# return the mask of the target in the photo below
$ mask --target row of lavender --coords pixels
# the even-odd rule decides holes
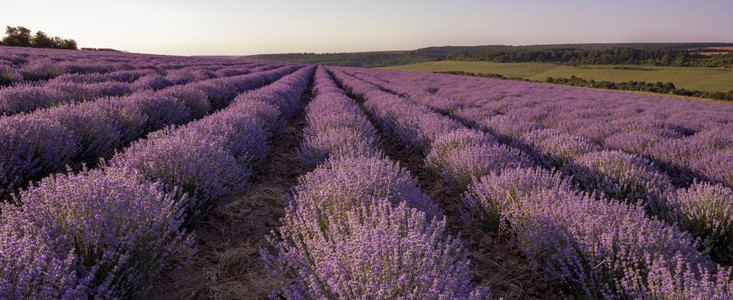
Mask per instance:
[[[138,91],[147,90],[158,90],[174,85],[223,77],[228,77],[264,71],[281,66],[280,64],[242,63],[232,64],[222,60],[212,61],[188,59],[188,64],[184,67],[174,68],[174,66],[149,68],[144,67],[144,63],[139,61],[133,65],[127,63],[120,65],[103,59],[94,63],[104,67],[104,69],[63,67],[63,63],[31,61],[29,65],[43,64],[48,66],[44,70],[54,76],[50,80],[30,81],[20,81],[12,86],[0,89],[0,115],[12,115],[17,113],[28,112],[41,108],[70,103],[88,101],[104,97],[128,95]],[[153,62],[169,62],[172,58],[159,59]]]
[[[93,163],[100,158],[107,157],[120,147],[150,132],[171,124],[182,124],[201,117],[225,106],[240,92],[259,87],[294,70],[297,66],[284,66],[270,70],[242,75],[203,80],[168,87],[157,91],[145,90],[123,97],[105,97],[92,101],[65,104],[7,117],[0,117],[0,183],[0,199],[6,199],[12,193],[49,174],[61,171],[68,165],[74,166],[83,163]]]
[[[365,106],[406,144],[426,153],[426,166],[439,173],[449,187],[461,190],[468,184],[464,199],[479,226],[502,227],[509,231],[527,257],[551,278],[582,298],[613,298],[618,297],[653,298],[726,299],[732,297],[731,269],[717,266],[697,250],[697,243],[690,234],[647,216],[643,207],[595,197],[580,193],[557,174],[532,167],[532,161],[517,149],[498,144],[496,138],[480,131],[470,130],[454,120],[398,96],[382,91],[378,87],[343,73],[349,69],[333,68],[337,79],[353,93],[365,99]]]
[[[487,79],[467,79],[463,77],[413,74],[409,76],[428,87],[433,87],[436,95],[455,98],[468,107],[477,107],[524,122],[541,125],[547,128],[556,128],[577,136],[587,138],[609,149],[623,150],[644,156],[658,163],[681,185],[690,185],[696,178],[733,186],[733,106],[726,103],[717,103],[606,91]],[[403,75],[401,80],[410,80]],[[382,72],[388,77],[390,72]]]
[[[227,108],[199,120],[177,128],[169,127],[151,134],[146,139],[137,141],[123,152],[119,153],[103,168],[69,175],[55,175],[20,193],[21,206],[3,204],[0,237],[0,298],[57,298],[70,299],[134,297],[151,278],[183,263],[192,251],[192,236],[185,231],[185,224],[215,202],[220,200],[249,177],[253,165],[262,160],[268,151],[270,138],[299,108],[299,96],[305,89],[314,68],[302,68],[270,85],[238,96]]]
[[[549,169],[554,167],[569,176],[573,176],[573,181],[588,192],[600,192],[596,196],[604,196],[637,203],[644,205],[648,212],[672,224],[677,224],[683,229],[702,239],[704,251],[710,253],[714,260],[726,264],[733,264],[733,190],[721,184],[715,185],[703,182],[693,184],[688,188],[674,188],[673,179],[649,161],[636,155],[614,150],[603,150],[601,146],[588,139],[571,135],[556,129],[543,129],[534,124],[512,118],[487,115],[482,108],[464,109],[457,101],[445,96],[436,96],[427,92],[419,81],[401,82],[398,76],[381,76],[383,86],[407,95],[415,101],[456,117],[478,128],[503,137]]]
[[[284,296],[289,299],[364,299],[459,299],[488,297],[488,290],[484,288],[471,288],[469,262],[460,241],[445,233],[445,221],[430,198],[419,190],[415,177],[381,155],[376,130],[366,117],[359,106],[338,87],[322,67],[316,71],[315,86],[316,97],[307,108],[307,125],[299,152],[302,160],[308,165],[318,167],[300,179],[279,231],[268,238],[275,253],[264,248],[262,252],[268,271],[280,281],[270,297]]]
[[[112,80],[127,82],[140,77],[150,75],[163,75],[168,80],[178,83],[197,77],[204,76],[209,78],[225,76],[241,75],[241,68],[250,68],[266,64],[236,60],[228,60],[204,58],[193,58],[123,53],[70,51],[15,47],[0,47],[0,87],[11,85],[35,82],[42,85],[46,80],[67,74],[71,74],[85,82],[99,82]]]

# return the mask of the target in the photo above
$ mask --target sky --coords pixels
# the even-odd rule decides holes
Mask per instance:
[[[392,1],[382,0],[360,1],[315,0],[307,1],[283,0],[236,1],[232,0],[139,0],[120,1],[93,0],[0,0],[0,26],[24,26],[35,32],[40,30],[51,36],[75,39],[80,47],[109,48],[141,53],[184,55],[245,55],[267,53],[313,52],[317,53],[395,50],[408,50],[432,46],[457,45],[518,45],[576,43],[655,42],[733,42],[733,0],[652,0],[635,0],[596,1],[566,0],[542,1],[537,0],[489,1],[454,0]]]

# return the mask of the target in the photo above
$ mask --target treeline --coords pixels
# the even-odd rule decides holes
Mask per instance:
[[[7,26],[6,29],[6,36],[0,41],[0,45],[9,46],[17,46],[28,47],[45,48],[68,49],[77,50],[77,43],[72,39],[62,39],[59,37],[50,37],[45,33],[39,30],[35,35],[31,35],[31,30],[22,26],[13,27]]]
[[[517,62],[536,62],[559,63],[574,65],[594,65],[627,64],[669,66],[695,66],[708,67],[733,66],[733,52],[722,54],[706,56],[691,50],[677,49],[663,49],[618,47],[603,49],[553,48],[541,49],[518,47],[507,47],[498,49],[487,49],[455,52],[448,56],[448,60],[475,61],[486,61],[502,63]]]
[[[240,57],[244,59],[253,60],[273,61],[297,63],[362,67],[381,67],[433,61],[432,59],[414,54],[407,51],[376,51],[373,52],[335,53],[293,53],[253,55]]]
[[[635,81],[617,82],[588,80],[574,76],[567,78],[557,78],[549,77],[543,82],[548,83],[572,86],[616,90],[641,91],[646,92],[704,98],[718,100],[733,101],[733,89],[726,92],[708,92],[696,90],[689,90],[678,88],[671,82],[664,83],[660,82],[653,83],[641,81]],[[449,71],[447,72],[434,72],[437,73],[470,76],[492,78],[531,81],[527,79],[515,77],[506,77],[500,74],[492,73],[474,73],[459,71]]]
[[[641,81],[635,81],[617,82],[588,80],[574,76],[568,78],[557,78],[549,77],[544,81],[547,83],[576,86],[617,90],[641,91],[654,93],[678,95],[683,96],[696,97],[719,100],[733,101],[733,89],[726,92],[708,92],[696,90],[688,90],[675,87],[674,83],[668,82],[664,83],[660,82],[653,83]]]

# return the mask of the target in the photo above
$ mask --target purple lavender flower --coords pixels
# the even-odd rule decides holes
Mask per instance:
[[[9,86],[17,82],[20,82],[23,78],[22,73],[18,70],[14,68],[4,65],[0,65],[0,86]]]
[[[555,168],[560,168],[569,163],[591,152],[601,151],[603,149],[598,145],[586,139],[571,135],[559,130],[553,129],[540,129],[534,130],[522,135],[519,139],[526,146],[521,148],[527,152],[534,154],[536,160],[542,162],[546,167]]]
[[[464,196],[467,203],[480,216],[488,216],[486,225],[509,223],[508,227],[524,254],[551,278],[581,296],[591,298],[625,297],[638,298],[673,298],[677,295],[694,295],[693,299],[728,299],[733,291],[733,286],[730,282],[731,269],[716,267],[697,251],[695,242],[691,235],[665,223],[648,217],[643,207],[603,199],[599,200],[573,192],[560,178],[546,171],[526,169],[514,169],[483,177],[472,185]]]
[[[0,116],[7,115],[11,115],[23,112],[30,112],[38,109],[71,102],[72,100],[68,93],[55,89],[29,85],[20,85],[12,87],[0,89]]]
[[[268,139],[270,135],[266,130],[267,126],[264,121],[246,112],[241,112],[234,109],[230,109],[215,114],[194,123],[190,123],[185,127],[179,130],[181,135],[190,135],[202,134],[209,137],[206,139],[219,143],[221,147],[233,155],[243,168],[248,168],[264,159],[270,148]]]
[[[172,125],[181,124],[187,122],[191,119],[188,108],[176,99],[161,93],[156,93],[149,90],[144,92],[140,92],[120,100],[131,110],[139,109],[147,118],[142,128],[142,132],[151,132],[162,128],[167,125]]]
[[[417,299],[432,298],[481,299],[488,296],[488,288],[471,288],[471,273],[465,250],[458,240],[445,233],[445,220],[427,218],[425,213],[409,207],[403,202],[396,206],[389,199],[376,199],[364,201],[339,214],[321,214],[330,227],[324,230],[320,223],[295,211],[289,211],[285,217],[288,221],[280,230],[281,241],[270,238],[270,243],[279,252],[275,257],[267,251],[262,251],[268,271],[280,280],[278,291],[287,298],[334,298]]]
[[[164,77],[160,75],[154,74],[156,75],[147,75],[139,78],[135,80],[132,84],[134,90],[149,90],[147,89],[155,90],[159,90],[173,85],[173,83],[169,81]]]
[[[612,198],[637,202],[641,201],[653,211],[661,209],[659,202],[665,192],[673,187],[670,178],[661,172],[646,159],[618,151],[603,151],[589,153],[576,160],[571,164],[567,164],[561,169],[564,173],[573,175],[575,181],[583,187],[587,192],[599,191]]]
[[[427,213],[428,217],[440,215],[436,205],[419,189],[416,179],[398,165],[386,159],[375,157],[345,157],[328,160],[313,171],[299,178],[299,183],[294,192],[295,203],[302,210],[323,211],[331,211],[331,214],[346,210],[362,201],[372,199],[385,199],[395,204],[405,200],[409,206],[416,208]]]
[[[51,60],[47,59],[36,59],[23,66],[21,70],[24,80],[35,81],[48,79],[65,73],[68,71],[63,66],[59,65]]]
[[[519,150],[497,144],[489,135],[473,130],[466,129],[454,131],[439,137],[432,143],[430,151],[425,159],[427,167],[440,175],[442,180],[447,186],[460,192],[464,191],[473,178],[484,175],[507,168],[512,168],[532,165],[532,163],[523,156]]]
[[[710,252],[714,259],[729,265],[733,259],[733,190],[722,185],[713,185],[709,183],[696,183],[686,189],[679,189],[669,194],[666,198],[669,209],[661,216],[671,222],[676,222],[680,227],[696,236],[703,238],[703,244]]]
[[[206,210],[214,203],[229,193],[249,176],[249,171],[241,168],[234,157],[220,146],[217,142],[210,139],[208,133],[204,131],[197,131],[193,128],[184,132],[172,132],[168,129],[154,134],[147,139],[133,143],[125,152],[115,155],[110,164],[114,167],[120,167],[139,170],[145,178],[153,182],[161,181],[168,192],[178,188],[190,195],[190,202],[187,207],[188,214],[193,217]]]
[[[59,123],[62,127],[75,135],[80,140],[81,148],[80,156],[86,159],[94,159],[111,155],[115,149],[123,144],[136,138],[142,133],[143,125],[147,118],[142,112],[140,107],[128,106],[118,99],[110,98],[92,102],[87,102],[76,105],[64,105],[47,110],[38,112],[39,117],[47,118]]]
[[[211,110],[211,105],[205,92],[196,88],[195,86],[186,84],[188,85],[178,85],[167,88],[158,92],[161,94],[173,97],[186,106],[189,110],[192,118],[197,119],[202,117]]]
[[[179,229],[182,225],[181,206],[170,194],[163,193],[158,187],[143,180],[133,171],[122,172],[96,170],[74,175],[55,175],[44,179],[37,185],[19,193],[23,207],[12,208],[7,206],[3,208],[2,223],[11,232],[30,245],[22,245],[21,252],[46,252],[49,257],[25,258],[31,268],[36,268],[42,274],[31,274],[30,282],[22,275],[27,269],[11,269],[8,278],[19,280],[32,292],[65,295],[76,284],[86,284],[88,289],[82,291],[98,297],[129,297],[140,291],[139,287],[157,274],[176,266],[168,264],[167,259],[188,250],[190,242]],[[38,290],[52,282],[60,285],[49,287],[53,290]],[[2,252],[11,251],[5,247],[13,244],[3,244]],[[43,241],[34,240],[43,236]]]
[[[76,272],[79,263],[73,249],[67,253],[58,253],[48,246],[48,237],[34,235],[18,236],[9,225],[0,225],[0,263],[3,267],[0,271],[0,297],[7,299],[35,298],[40,299],[50,298],[59,299],[78,299],[87,297],[88,285],[93,278],[92,274],[81,279]]]
[[[61,171],[79,152],[79,140],[76,136],[65,130],[59,125],[51,120],[29,115],[20,115],[18,116],[0,118],[0,199],[5,200],[12,193],[26,186],[29,181],[39,179],[51,172]]]

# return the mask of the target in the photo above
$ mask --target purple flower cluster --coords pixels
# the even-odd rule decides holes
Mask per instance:
[[[39,118],[52,120],[80,141],[80,152],[78,156],[82,160],[86,160],[109,156],[117,148],[141,135],[147,117],[138,105],[127,105],[126,101],[120,101],[120,99],[107,98],[98,101],[81,103],[77,105],[63,105],[51,109],[34,112]]]
[[[328,160],[313,171],[299,178],[299,183],[294,189],[295,204],[302,214],[309,214],[313,217],[323,214],[334,215],[350,210],[352,206],[362,202],[374,200],[387,201],[396,205],[403,200],[410,207],[418,209],[426,213],[428,218],[440,215],[436,204],[431,201],[429,197],[420,191],[417,180],[397,164],[383,158],[371,156],[373,157],[347,157]]]
[[[530,154],[534,159],[549,168],[561,168],[565,165],[580,158],[584,155],[593,152],[602,151],[600,146],[586,139],[577,137],[556,129],[540,129],[528,132],[520,137],[520,146],[525,152]]]
[[[91,295],[98,297],[123,297],[133,295],[149,278],[177,265],[168,262],[168,258],[184,253],[190,246],[190,241],[180,229],[182,222],[180,206],[170,194],[163,193],[156,185],[145,182],[133,172],[107,172],[96,170],[73,175],[56,175],[44,179],[38,185],[20,193],[22,206],[2,206],[2,224],[0,236],[0,261],[17,260],[4,265],[0,279],[0,295],[10,298],[37,297],[54,297],[73,298]]]
[[[64,103],[70,103],[72,99],[69,94],[57,89],[48,89],[43,87],[30,85],[22,85],[0,89],[0,116],[9,115],[25,112],[29,112],[39,108],[48,107]]]
[[[76,137],[65,130],[58,124],[50,120],[37,117],[16,116],[0,118],[0,198],[4,199],[14,192],[23,187],[31,180],[37,180],[47,174],[49,170],[60,170],[74,158],[79,151],[79,141]]]
[[[364,105],[373,116],[381,122],[384,127],[388,128],[404,143],[412,146],[424,152],[428,150],[432,141],[439,136],[454,130],[465,127],[455,120],[443,116],[423,106],[412,103],[398,96],[385,92],[376,90],[367,95]]]
[[[387,160],[373,156],[330,159],[310,173],[301,177],[295,189],[292,205],[287,211],[278,238],[271,237],[270,242],[277,251],[275,256],[265,249],[262,253],[268,269],[281,283],[275,291],[289,298],[411,298],[479,298],[489,294],[486,288],[471,288],[471,274],[465,251],[458,240],[445,233],[445,222],[434,203],[417,188],[417,182],[409,173]]]
[[[316,166],[330,157],[361,156],[379,155],[379,142],[376,130],[355,101],[350,98],[338,87],[324,68],[320,67],[315,73],[314,88],[316,95],[306,109],[308,125],[304,130],[304,139],[298,152],[301,159],[309,166]]]
[[[22,81],[23,77],[21,72],[16,69],[6,65],[0,64],[0,86],[9,86],[15,83]]]
[[[479,176],[503,169],[531,165],[532,163],[524,158],[520,151],[498,144],[494,138],[483,132],[471,129],[463,128],[448,133],[438,137],[431,145],[431,149],[425,158],[425,163],[428,168],[439,174],[446,185],[460,192],[464,191],[474,177]]]
[[[703,238],[702,244],[710,251],[713,258],[727,265],[733,264],[733,190],[719,184],[714,185],[709,183],[696,183],[686,189],[679,189],[669,194],[666,199],[669,209],[662,214],[663,218],[677,223],[681,228],[695,235]]]
[[[50,59],[37,59],[29,62],[20,68],[24,80],[33,81],[44,80],[55,77],[68,72],[66,68]]]
[[[694,239],[687,233],[660,221],[648,218],[643,207],[603,199],[599,200],[577,193],[556,174],[538,169],[524,169],[520,168],[486,176],[473,184],[465,195],[465,201],[486,225],[492,226],[510,224],[506,229],[510,231],[525,255],[553,279],[583,298],[612,298],[621,297],[640,298],[729,299],[733,292],[733,284],[730,280],[732,274],[729,268],[717,267],[697,251]]]
[[[584,189],[589,192],[597,191],[605,193],[606,196],[617,199],[643,203],[655,212],[660,209],[659,205],[664,193],[673,188],[671,179],[660,171],[647,160],[634,155],[615,150],[616,151],[602,151],[589,153],[570,163],[563,166],[562,171],[566,174],[572,174],[575,182]]]
[[[132,84],[133,90],[158,90],[174,85],[173,83],[169,81],[164,77],[157,74],[147,75],[137,79]]]
[[[180,85],[176,85],[162,90],[159,94],[172,97],[176,99],[188,108],[190,116],[195,119],[198,119],[202,117],[212,109],[207,94],[203,91],[198,89],[193,85],[184,84]]]
[[[160,181],[168,192],[179,188],[184,192],[189,194],[192,203],[186,208],[192,215],[196,215],[202,211],[206,211],[213,202],[230,193],[232,189],[238,186],[250,175],[248,171],[239,166],[233,156],[219,145],[210,141],[210,136],[204,132],[198,132],[195,125],[181,130],[156,132],[147,139],[133,143],[126,151],[115,156],[110,163],[111,167],[137,170],[149,181]]]
[[[446,299],[482,299],[488,296],[488,290],[484,288],[472,288],[469,262],[465,257],[465,251],[458,240],[445,233],[445,220],[428,219],[424,212],[409,208],[404,201],[395,207],[390,201],[377,199],[368,204],[361,202],[339,216],[324,214],[322,221],[330,225],[324,230],[319,223],[289,212],[287,225],[282,226],[280,233],[284,241],[272,241],[279,250],[279,257],[274,257],[265,252],[264,257],[271,273],[285,281],[279,292],[289,299]]]

